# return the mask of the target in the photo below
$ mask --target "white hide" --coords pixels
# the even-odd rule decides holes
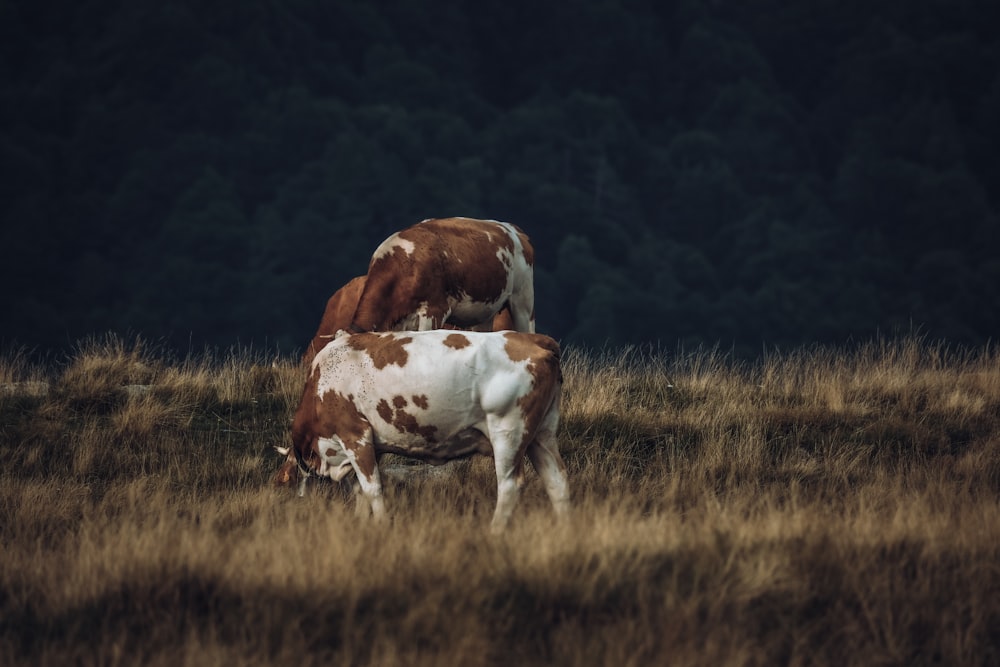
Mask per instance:
[[[388,363],[379,368],[368,352],[351,347],[352,335],[341,335],[321,350],[312,364],[321,371],[315,392],[319,398],[330,392],[349,398],[367,423],[366,439],[379,453],[388,451],[440,463],[475,452],[494,456],[499,496],[493,520],[494,530],[505,525],[518,498],[525,453],[539,474],[558,514],[568,511],[568,486],[556,439],[559,416],[559,382],[552,377],[539,383],[547,392],[542,398],[548,407],[535,433],[527,433],[520,400],[536,389],[528,360],[513,361],[506,351],[507,337],[527,335],[509,332],[461,332],[434,330],[358,335],[406,339],[404,364]],[[335,435],[323,438],[319,451],[323,463],[319,472],[337,480],[343,477],[349,460],[377,519],[384,515],[378,466],[370,479],[358,467],[354,453]],[[396,410],[416,419],[418,427],[435,427],[431,436],[400,428]],[[316,400],[317,410],[323,410],[323,401]],[[384,418],[390,405],[390,419]],[[469,341],[463,348],[455,344]],[[551,372],[547,365],[540,372]]]

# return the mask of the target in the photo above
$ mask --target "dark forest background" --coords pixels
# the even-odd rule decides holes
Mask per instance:
[[[72,345],[82,336],[110,331],[136,334],[186,349],[237,344],[301,350],[315,329],[327,297],[351,277],[364,273],[372,249],[388,234],[425,218],[464,215],[508,220],[524,228],[535,242],[538,328],[569,343],[717,344],[750,355],[770,346],[845,342],[903,328],[964,344],[983,344],[1000,332],[998,213],[1000,187],[1000,4],[992,0],[578,0],[436,1],[308,0],[213,2],[198,0],[0,0],[0,297],[4,340],[48,351]]]

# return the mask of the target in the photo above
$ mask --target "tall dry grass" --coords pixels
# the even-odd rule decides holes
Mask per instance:
[[[383,526],[355,518],[348,495],[332,484],[315,484],[303,500],[267,485],[278,462],[270,447],[285,440],[304,376],[294,359],[276,360],[247,350],[176,360],[142,344],[111,339],[86,342],[65,364],[40,370],[13,353],[0,362],[0,378],[12,388],[0,394],[0,445],[7,464],[0,476],[0,664],[586,665],[915,664],[983,665],[1000,663],[1000,357],[995,350],[955,350],[919,339],[879,340],[852,350],[802,349],[744,364],[712,351],[666,353],[636,349],[597,353],[568,349],[561,441],[576,508],[569,522],[555,523],[537,477],[531,474],[508,533],[493,539],[486,531],[496,494],[492,466],[485,458],[464,462],[453,479],[417,478],[387,488],[391,522]]]

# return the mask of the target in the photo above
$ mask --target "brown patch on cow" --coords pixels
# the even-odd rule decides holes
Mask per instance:
[[[408,355],[405,346],[412,341],[412,337],[401,337],[390,334],[353,334],[348,339],[348,344],[353,350],[362,351],[368,354],[376,368],[380,370],[391,364],[395,364],[401,367],[406,366]]]
[[[418,241],[414,243],[416,247],[413,253],[408,253],[404,247],[397,245],[389,252],[371,260],[365,286],[359,298],[351,323],[358,331],[390,331],[402,320],[419,310],[423,301],[427,301],[426,295],[437,288],[437,281],[431,287],[423,286],[422,281],[427,279],[427,269],[420,264],[427,261],[427,252]],[[400,239],[409,240],[401,231],[386,241]]]
[[[413,395],[412,399],[415,405],[420,408],[425,410],[428,409],[429,404],[427,395]]]
[[[516,225],[512,225],[514,228],[520,240],[524,256],[527,264],[532,267],[534,266],[534,249],[527,234],[522,229]]]
[[[424,426],[420,424],[415,416],[399,409],[396,413],[393,425],[402,432],[407,432],[421,436],[426,441],[431,442],[435,442],[435,435],[438,430],[436,426],[430,425]]]
[[[314,368],[305,382],[301,400],[294,416],[291,432],[292,445],[298,453],[298,457],[307,468],[316,471],[320,466],[320,459],[318,449],[318,437],[316,421],[318,412],[317,408],[318,398],[316,394],[318,381],[320,374],[320,368]],[[294,459],[288,461],[282,466],[283,470],[291,471],[293,467],[296,472],[288,474],[288,479],[297,479],[298,466]]]
[[[360,473],[370,479],[374,473],[375,465],[374,444],[369,436],[371,427],[368,421],[360,412],[355,403],[353,395],[344,395],[334,390],[329,390],[320,397],[321,404],[317,406],[315,432],[318,437],[330,437],[335,434],[340,438],[345,448],[354,452],[356,456],[355,461]]]
[[[274,476],[273,480],[273,484],[277,486],[287,486],[298,481],[299,473],[298,467],[294,460],[284,460],[282,464]]]
[[[505,348],[508,358],[515,362],[540,359],[552,357],[558,362],[560,355],[560,346],[555,340],[546,335],[511,331],[503,334],[506,341]]]
[[[504,306],[494,317],[492,324],[491,330],[494,331],[514,330],[513,320],[509,306]],[[535,319],[533,310],[531,314],[531,320]]]
[[[327,448],[325,452],[325,454],[328,458],[332,458],[336,455],[336,451],[332,448]]]
[[[460,280],[451,280],[445,287],[451,287],[451,296],[460,298],[463,293],[475,301],[484,302],[496,301],[507,287],[511,264],[510,258],[516,251],[516,247],[506,228],[496,222],[458,218],[450,218],[434,221],[441,231],[449,235],[449,244],[457,255],[462,258],[462,275]]]
[[[391,423],[393,415],[393,409],[385,399],[381,399],[376,407],[376,411],[381,418],[385,421]]]
[[[420,252],[407,253],[406,249],[397,245],[391,252],[372,260],[369,266],[367,284],[359,300],[358,307],[353,320],[355,325],[367,331],[381,331],[390,330],[403,319],[418,310],[421,305],[421,297],[425,291],[420,282],[421,275],[426,269],[421,269],[419,261],[427,261]]]
[[[539,424],[549,409],[557,385],[562,381],[559,344],[552,338],[539,334],[510,332],[504,334],[506,340],[505,351],[510,359],[516,363],[527,361],[526,369],[532,378],[531,391],[516,401],[525,416],[526,424],[526,433],[532,437]]]
[[[450,334],[444,339],[443,344],[448,347],[455,349],[462,349],[472,344],[466,335],[454,333],[456,334]]]
[[[434,442],[437,427],[432,425],[424,426],[419,423],[416,417],[404,410],[407,404],[406,400],[401,396],[397,396],[392,399],[394,408],[384,399],[380,400],[376,408],[379,415],[384,421],[391,425],[400,433],[409,433],[418,435],[428,442]],[[427,401],[427,396],[414,396],[414,402],[419,406],[426,409]],[[422,399],[423,406],[421,406],[418,399]]]
[[[346,447],[351,448],[363,440],[368,433],[369,426],[366,419],[358,410],[353,395],[346,396],[334,390],[329,390],[322,395],[316,411],[316,436],[330,438],[335,435],[339,437]]]

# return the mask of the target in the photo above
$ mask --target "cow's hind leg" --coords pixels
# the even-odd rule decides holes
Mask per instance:
[[[497,490],[497,502],[490,529],[495,533],[502,531],[509,522],[512,512],[518,501],[523,480],[523,457],[516,461],[507,461],[495,460],[498,485]]]
[[[523,451],[521,447],[521,429],[505,429],[498,426],[490,428],[490,438],[494,452],[494,459],[497,478],[497,502],[490,529],[497,534],[506,526],[517,503],[523,481]]]
[[[354,510],[355,516],[360,518],[369,516],[371,512],[371,505],[367,496],[361,488],[360,484],[356,476],[349,480],[349,489],[354,497]]]
[[[557,393],[537,428],[535,435],[526,450],[526,454],[539,475],[557,515],[561,517],[568,515],[570,506],[569,491],[566,468],[558,449],[557,433],[560,417],[560,398]]]
[[[568,515],[570,507],[569,488],[565,466],[557,447],[557,443],[554,433],[541,434],[529,444],[526,454],[539,475],[557,515],[561,517]]]
[[[514,329],[520,332],[535,333],[534,306],[534,297],[532,289],[523,289],[512,294],[508,301],[507,306],[510,312],[510,317]]]

